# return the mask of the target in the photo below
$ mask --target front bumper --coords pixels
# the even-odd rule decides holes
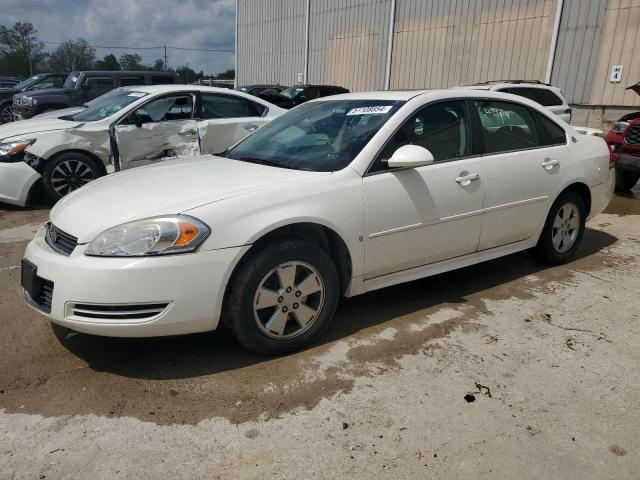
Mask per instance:
[[[38,172],[22,161],[7,163],[0,163],[0,202],[3,202],[19,206],[25,206],[27,201],[28,195],[30,190],[33,185],[41,176]]]
[[[19,105],[14,102],[12,107],[14,115],[18,120],[29,119],[38,113],[36,106]]]
[[[46,244],[42,227],[26,248],[25,259],[37,267],[37,276],[53,282],[50,312],[47,316],[55,323],[80,332],[99,335],[125,337],[147,337],[182,334],[214,330],[218,325],[224,291],[232,268],[247,247],[241,247],[159,257],[123,258],[88,257],[83,254],[87,245],[78,245],[69,257],[55,252]],[[168,304],[161,313],[149,317],[132,319],[112,318],[92,318],[75,315],[73,310],[78,304],[83,305],[113,306],[151,304]]]
[[[633,173],[640,174],[640,150],[637,156],[624,152],[616,153],[612,154],[616,157],[616,167],[617,169]]]

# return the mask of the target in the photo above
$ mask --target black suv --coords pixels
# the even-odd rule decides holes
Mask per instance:
[[[19,119],[28,119],[36,115],[47,111],[79,106],[104,94],[116,88],[123,86],[172,84],[181,83],[177,74],[173,72],[121,71],[87,71],[85,72],[70,72],[61,88],[44,91],[35,90],[15,95],[13,99],[13,111]]]
[[[0,88],[0,124],[13,121],[12,100],[14,95],[29,90],[42,90],[62,87],[69,73],[44,73],[33,76],[21,82],[17,82],[12,86],[8,86],[4,88]]]
[[[290,108],[310,100],[317,98],[346,93],[350,93],[348,89],[339,86],[323,85],[315,85],[303,84],[290,87],[280,92],[277,92],[271,89],[266,90],[258,94],[257,96],[282,108]]]

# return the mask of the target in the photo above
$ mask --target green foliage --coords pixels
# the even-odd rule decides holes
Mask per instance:
[[[116,57],[112,54],[108,54],[101,60],[95,61],[94,66],[95,70],[114,71],[121,70],[121,67]]]
[[[142,58],[139,54],[131,53],[124,53],[119,58],[119,62],[122,70],[134,71],[139,70],[146,70],[149,68],[142,64]]]
[[[31,23],[16,22],[12,27],[0,26],[0,73],[24,76],[29,76],[38,70],[45,58],[44,50],[45,46],[42,42],[38,41],[36,35],[37,32]]]

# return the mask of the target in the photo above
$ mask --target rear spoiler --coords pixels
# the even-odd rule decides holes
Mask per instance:
[[[572,127],[578,132],[585,135],[596,136],[604,137],[604,131],[597,129],[588,127],[574,126]]]

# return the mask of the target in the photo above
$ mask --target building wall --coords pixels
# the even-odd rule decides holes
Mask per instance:
[[[453,0],[445,2],[429,0],[398,0],[395,21],[391,89],[416,88],[441,88],[490,80],[512,78],[538,80],[544,79],[555,12],[555,0],[537,0],[527,1]]]
[[[590,100],[597,71],[598,59],[601,49],[606,13],[606,1],[598,0],[564,0],[563,13],[561,20],[551,79],[551,83],[561,88],[569,103],[576,104],[588,104]]]
[[[390,83],[391,89],[440,88],[495,79],[520,79],[541,80],[545,77],[558,0],[396,0]],[[552,72],[551,83],[560,87],[571,104],[593,106],[595,113],[608,122],[609,114],[597,114],[599,107],[614,107],[611,112],[620,106],[640,106],[640,97],[625,88],[640,80],[640,0],[564,0]],[[310,0],[310,16],[308,82],[340,84],[354,91],[383,89],[385,82],[391,0]],[[304,70],[306,0],[239,0],[238,79],[240,83],[276,82],[293,85]],[[609,76],[612,65],[625,65],[621,83],[610,83]]]
[[[298,73],[303,72],[306,36],[305,31],[305,23],[306,13],[304,0],[240,0],[238,4],[238,14],[237,77],[238,85],[253,83],[282,84],[290,85],[296,83]]]
[[[391,1],[387,0],[312,0],[310,10],[309,59],[309,82],[341,85],[353,91],[379,90],[384,88],[384,82]]]
[[[602,44],[600,49],[595,80],[589,103],[593,105],[640,106],[640,96],[625,88],[640,81],[640,0],[610,0],[607,4]],[[622,80],[619,84],[609,82],[610,71],[613,65],[624,65]]]

